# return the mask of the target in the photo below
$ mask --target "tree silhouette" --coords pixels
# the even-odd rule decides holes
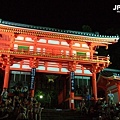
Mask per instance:
[[[120,35],[120,28],[109,28],[105,30],[105,34],[110,35]]]
[[[82,27],[82,31],[85,32],[92,32],[92,28],[88,25],[83,25]]]

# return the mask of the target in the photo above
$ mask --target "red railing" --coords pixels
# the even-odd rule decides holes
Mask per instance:
[[[62,54],[56,54],[58,53],[54,54],[50,53],[41,51],[39,52],[31,51],[23,50],[19,50],[15,49],[17,50],[2,49],[0,50],[0,54],[9,54],[13,55],[26,56],[30,56],[43,57],[52,58],[50,59],[54,58],[58,59],[57,58],[65,59],[74,60],[78,61],[77,60],[89,61],[98,62],[108,62],[109,61],[109,57],[101,56],[89,56],[83,55],[85,56],[81,55],[82,56],[78,55],[74,55],[76,54],[71,55],[67,55],[60,53]]]

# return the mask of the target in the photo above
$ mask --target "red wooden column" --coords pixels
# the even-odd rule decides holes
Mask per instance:
[[[69,78],[70,84],[70,93],[69,106],[70,109],[75,109],[74,101],[74,97],[75,83],[75,75],[76,67],[77,63],[75,62],[69,62],[68,65],[68,69],[70,72],[70,80]]]
[[[35,93],[34,94],[35,90],[35,81],[36,69],[38,66],[39,61],[38,61],[36,57],[30,59],[31,75],[31,83],[30,90],[31,98],[33,98]]]
[[[74,109],[73,110],[75,109],[74,100],[74,92],[71,92],[70,95],[70,109]]]
[[[74,91],[72,87],[72,81],[74,81],[70,79],[70,94],[69,105],[69,109],[75,110],[73,109],[75,109],[74,100]]]
[[[8,88],[9,80],[10,67],[10,65],[8,63],[5,68],[5,70],[4,81],[3,88]]]
[[[96,77],[96,73],[97,72],[93,71],[92,76],[92,86],[93,90],[94,100],[97,101],[97,84]]]
[[[34,89],[32,89],[30,90],[31,96],[31,98],[33,98],[35,93],[34,94]]]
[[[13,34],[11,35],[10,36],[10,49],[13,50],[14,49],[14,45],[15,39],[17,36],[18,35]]]
[[[31,71],[31,79],[30,88],[31,98],[35,97],[34,96],[35,86],[35,78],[36,72],[36,68],[32,68]]]
[[[39,37],[34,37],[32,38],[34,41],[34,50],[33,50],[36,54],[37,50],[37,42],[39,39]]]
[[[73,54],[73,41],[70,40],[66,42],[69,44],[70,51],[69,49],[69,56],[72,56]]]
[[[63,85],[64,83],[63,92],[63,97],[65,100],[66,96],[66,80],[64,78],[64,82]]]
[[[74,71],[71,71],[70,74],[70,95],[69,108],[71,109],[75,109],[74,100],[74,94],[75,86],[74,88],[75,82],[75,77],[74,79],[75,75]]]
[[[117,82],[118,92],[118,102],[120,102],[120,84],[118,83]]]
[[[70,72],[70,94],[69,107],[70,109],[74,109],[74,90],[72,88],[72,83],[74,80],[72,78],[71,73],[75,73],[74,72],[75,69],[73,68],[77,66],[75,65],[74,67],[73,63],[69,63],[68,66],[68,68]],[[69,50],[69,54],[72,58],[73,54],[73,47],[72,49],[73,45],[73,41],[67,41],[69,45],[70,51]]]
[[[4,78],[3,88],[8,88],[9,81],[10,67],[11,63],[12,65],[12,60],[9,55],[7,55],[7,59],[3,61],[2,66],[5,67],[5,71]]]
[[[90,58],[93,59],[93,47],[92,43],[89,43],[90,54]]]

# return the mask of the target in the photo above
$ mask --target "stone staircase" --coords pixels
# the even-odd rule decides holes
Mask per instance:
[[[91,120],[90,116],[88,115],[81,115],[79,111],[69,110],[55,109],[44,109],[42,112],[41,116],[41,120]]]

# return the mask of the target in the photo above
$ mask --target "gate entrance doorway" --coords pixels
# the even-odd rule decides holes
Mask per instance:
[[[68,75],[53,74],[45,73],[41,73],[37,72],[35,78],[34,84],[35,90],[35,98],[42,103],[42,106],[46,108],[57,108],[58,106],[58,97],[60,93],[64,88],[64,81],[67,81],[67,79],[66,79]],[[22,88],[27,88],[27,92],[29,96],[30,85],[31,81],[29,80],[31,80],[31,76],[30,72],[15,71],[11,71],[10,78],[9,87],[9,91],[13,96],[16,86],[19,88],[19,92],[20,92],[24,89]]]

